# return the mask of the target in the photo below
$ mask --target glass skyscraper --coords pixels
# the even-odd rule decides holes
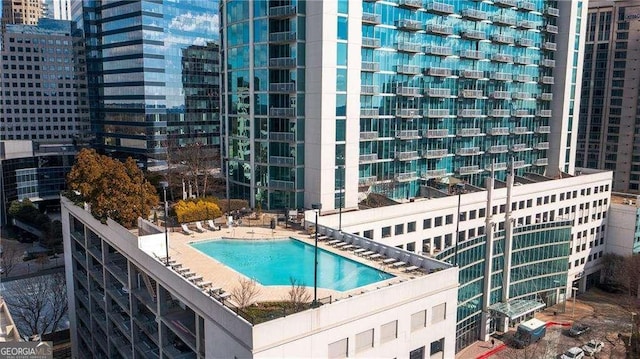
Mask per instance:
[[[222,93],[223,139],[229,163],[232,197],[244,197],[265,207],[311,207],[312,203],[323,203],[323,209],[352,208],[371,191],[404,200],[423,195],[425,189],[453,175],[472,185],[482,185],[492,166],[497,178],[505,179],[507,169],[513,167],[516,174],[530,172],[555,176],[560,171],[572,171],[573,131],[568,98],[576,92],[567,87],[567,75],[558,76],[556,68],[577,66],[579,49],[583,45],[581,19],[584,10],[579,2],[496,0],[492,2],[440,0],[354,1],[220,1],[224,85]]]
[[[219,104],[218,49],[218,3],[214,1],[186,0],[182,1],[79,1],[72,4],[73,16],[86,35],[93,131],[96,136],[95,147],[116,156],[131,156],[150,161],[149,166],[163,162],[168,148],[176,148],[191,144],[217,146],[219,142]]]

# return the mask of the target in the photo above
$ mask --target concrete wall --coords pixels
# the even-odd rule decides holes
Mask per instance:
[[[624,256],[628,256],[633,254],[634,242],[637,225],[637,217],[638,209],[636,205],[622,204],[615,203],[611,205],[609,212],[608,231],[607,230],[606,248],[607,252]]]

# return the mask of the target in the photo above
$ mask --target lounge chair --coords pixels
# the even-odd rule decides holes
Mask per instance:
[[[214,231],[218,230],[218,228],[215,224],[213,220],[212,221],[211,219],[207,221],[208,226],[210,230]]]
[[[205,230],[202,225],[201,221],[196,221],[195,223],[197,231],[200,233],[204,233],[205,231]]]
[[[376,253],[377,252],[371,251],[365,251],[360,253],[359,254],[363,257],[368,257]]]
[[[341,241],[339,242],[334,244],[334,247],[339,248],[343,247],[349,244],[347,242],[343,242]]]
[[[180,225],[184,234],[189,235],[193,234],[194,232],[188,228],[186,223],[184,223]]]
[[[404,269],[405,272],[412,272],[417,270],[421,267],[415,266],[409,266]]]
[[[406,262],[402,261],[398,262],[396,262],[390,265],[393,266],[391,267],[397,268],[401,267],[407,264]]]
[[[334,240],[328,241],[327,244],[329,245],[333,245],[338,243],[341,242],[340,240],[336,239]]]
[[[390,264],[398,261],[396,260],[398,259],[392,258],[388,258],[383,260],[383,264]]]
[[[349,250],[355,247],[354,245],[350,244],[340,247],[341,250]]]
[[[353,253],[355,254],[359,254],[358,255],[364,252],[366,252],[366,249],[362,248],[357,248],[359,249],[355,249]]]

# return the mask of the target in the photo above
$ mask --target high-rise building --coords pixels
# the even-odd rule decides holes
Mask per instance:
[[[85,34],[89,72],[92,127],[96,137],[95,148],[119,157],[135,157],[161,164],[166,156],[168,146],[182,146],[195,143],[211,147],[218,144],[218,76],[216,67],[218,30],[218,5],[216,1],[112,2],[103,1],[83,2],[72,2],[72,14]]]
[[[403,200],[423,195],[425,188],[453,176],[481,186],[493,166],[497,178],[504,179],[508,168],[514,168],[516,174],[533,173],[555,176],[573,170],[577,124],[573,119],[573,107],[580,99],[574,88],[581,75],[580,49],[584,46],[582,18],[587,13],[582,1],[531,1],[497,0],[492,3],[475,1],[318,1],[302,2],[294,1],[243,2],[221,1],[222,85],[223,145],[228,162],[231,196],[249,198],[253,207],[259,203],[264,208],[310,208],[312,203],[322,203],[325,209],[354,208],[361,198],[372,192]]]
[[[63,20],[71,20],[71,0],[43,0],[45,8],[45,17],[54,19]]]
[[[640,4],[635,1],[590,1],[588,10],[586,42],[584,57],[582,92],[583,100],[580,107],[580,115],[577,166],[613,170],[614,174],[613,189],[620,192],[638,193],[640,189],[640,116],[638,105],[638,78],[640,74],[640,49],[636,44],[640,39]]]
[[[45,11],[45,7],[42,0],[2,0],[2,19],[1,17],[2,28],[8,24],[19,24],[36,25],[40,18],[44,17]]]
[[[87,93],[86,68],[83,42],[71,21],[41,19],[38,25],[7,25],[3,36],[2,61],[2,77],[0,85],[0,140],[32,140],[44,144],[69,144],[87,139],[90,131],[89,108]]]

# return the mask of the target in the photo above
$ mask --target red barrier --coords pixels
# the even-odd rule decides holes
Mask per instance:
[[[488,351],[476,357],[476,359],[487,359],[491,357],[493,355],[505,349],[506,348],[506,344],[503,343]]]
[[[547,328],[554,325],[564,326],[565,327],[572,326],[572,323],[551,322],[547,322],[546,325]]]

